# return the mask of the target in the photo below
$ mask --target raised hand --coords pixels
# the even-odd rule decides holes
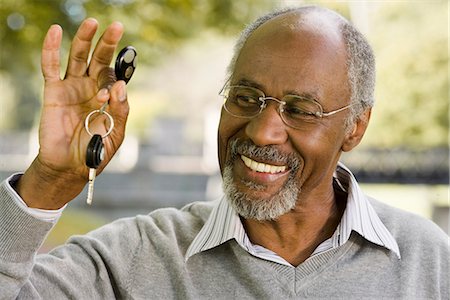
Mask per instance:
[[[125,83],[121,81],[116,82],[110,90],[97,88],[99,73],[105,68],[109,66],[123,32],[123,26],[116,22],[111,24],[105,31],[96,46],[90,60],[89,55],[91,50],[92,40],[98,27],[97,21],[93,19],[87,19],[80,26],[72,42],[66,74],[63,80],[60,75],[60,53],[62,34],[62,28],[57,25],[52,25],[48,31],[43,44],[42,53],[42,72],[45,80],[43,105],[39,133],[40,147],[38,155],[18,183],[17,190],[28,206],[49,209],[55,209],[61,207],[80,193],[88,179],[88,169],[85,163],[86,148],[90,138],[84,127],[84,120],[89,112],[100,107],[104,102],[109,100],[108,111],[114,119],[115,123],[114,130],[104,141],[106,153],[105,158],[98,170],[100,172],[109,161],[117,150],[123,140],[126,121],[129,109],[127,100]],[[109,124],[106,118],[100,114],[90,121],[90,131],[101,134],[107,131]]]

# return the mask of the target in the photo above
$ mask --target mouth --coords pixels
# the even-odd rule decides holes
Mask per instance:
[[[255,161],[248,157],[243,155],[240,156],[245,165],[250,169],[256,172],[263,173],[275,174],[284,172],[287,170],[287,166],[283,165],[281,166],[273,165]]]

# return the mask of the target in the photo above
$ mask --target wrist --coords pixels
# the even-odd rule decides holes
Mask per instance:
[[[67,172],[57,171],[42,163],[37,157],[16,184],[14,188],[29,208],[37,208],[49,210],[54,210],[62,208],[66,204],[78,195],[83,189],[87,180],[78,174]]]

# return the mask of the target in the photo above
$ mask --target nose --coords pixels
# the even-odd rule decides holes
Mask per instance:
[[[271,101],[266,103],[267,105],[260,114],[251,119],[247,124],[245,131],[247,136],[255,143],[255,145],[261,146],[282,144],[286,142],[288,138],[287,130],[287,125],[285,125],[279,113],[279,105],[280,105],[278,101]]]

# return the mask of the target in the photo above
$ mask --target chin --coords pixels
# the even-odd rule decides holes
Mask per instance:
[[[290,177],[280,189],[274,193],[267,193],[265,186],[251,182],[244,182],[237,184],[233,175],[233,165],[227,164],[224,168],[222,173],[223,181],[223,190],[230,204],[240,216],[246,219],[252,219],[260,221],[268,221],[275,220],[295,208],[300,192],[300,190],[294,178]]]

